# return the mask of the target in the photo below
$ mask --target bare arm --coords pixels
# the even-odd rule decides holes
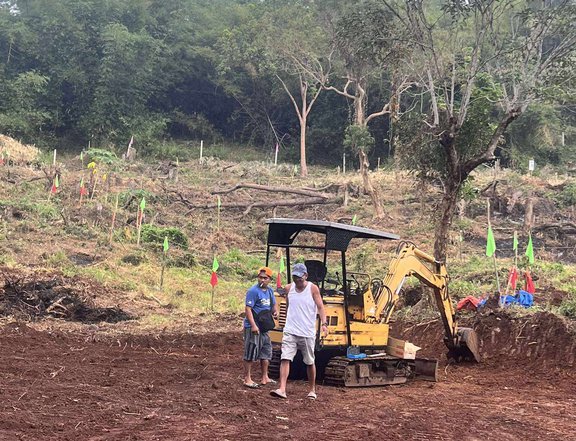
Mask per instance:
[[[245,313],[246,317],[249,322],[253,332],[258,334],[259,333],[259,329],[255,322],[252,308],[248,306],[245,306]]]
[[[318,310],[318,315],[320,316],[321,324],[322,329],[325,337],[328,333],[328,329],[324,325],[327,321],[326,312],[324,306],[318,286],[313,284],[311,290],[313,298]]]
[[[289,298],[288,294],[290,291],[292,284],[293,283],[288,283],[284,288],[286,295],[285,293],[286,305],[286,312],[287,312],[289,304]]]
[[[279,304],[275,297],[274,298],[274,305],[271,305],[272,313],[274,318],[278,318],[279,316]]]

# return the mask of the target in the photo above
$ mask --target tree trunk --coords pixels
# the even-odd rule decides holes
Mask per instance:
[[[523,227],[525,232],[530,232],[533,226],[534,217],[533,210],[533,200],[532,193],[531,191],[526,200],[526,206],[525,210],[524,223]]]
[[[308,175],[307,165],[306,158],[306,123],[307,117],[300,118],[300,165],[301,169],[300,176],[303,177],[307,177]]]
[[[447,249],[447,245],[449,238],[449,234],[454,214],[456,209],[461,182],[453,179],[446,183],[446,188],[442,200],[439,213],[439,217],[435,232],[434,256],[437,261],[444,262],[446,261]]]
[[[363,184],[365,189],[372,201],[375,211],[375,216],[378,218],[384,218],[384,211],[378,194],[376,190],[373,186],[370,179],[369,172],[369,162],[366,153],[360,149],[359,154],[360,170],[363,181]]]

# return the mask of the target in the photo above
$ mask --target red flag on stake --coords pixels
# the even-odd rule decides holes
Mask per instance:
[[[280,258],[279,267],[279,271],[277,275],[276,285],[278,289],[282,288],[282,274],[285,270],[284,258],[282,255]]]
[[[531,294],[535,294],[535,286],[530,273],[529,271],[525,271],[525,291]]]
[[[51,189],[51,193],[56,193],[59,186],[59,184],[58,175],[56,175],[53,181],[53,183]]]
[[[210,278],[210,283],[214,288],[217,285],[218,281],[217,273],[216,272],[212,272],[211,279]]]
[[[212,269],[212,273],[210,281],[210,283],[214,289],[218,282],[217,271],[219,267],[219,264],[215,256],[214,257]]]
[[[518,272],[516,268],[517,267],[512,267],[512,268],[509,273],[508,284],[511,287],[512,291],[515,291],[517,283],[518,276]]]
[[[84,179],[82,176],[80,184],[80,196],[86,196],[88,193],[86,188],[85,187],[84,183]]]

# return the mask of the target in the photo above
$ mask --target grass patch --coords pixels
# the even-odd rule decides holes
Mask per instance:
[[[564,300],[560,306],[559,308],[559,312],[563,315],[570,318],[575,319],[576,319],[576,295],[572,294],[569,298]]]

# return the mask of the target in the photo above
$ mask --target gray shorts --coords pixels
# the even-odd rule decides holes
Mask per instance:
[[[303,337],[285,333],[284,332],[282,342],[282,350],[281,359],[293,361],[294,357],[298,349],[302,353],[304,365],[313,365],[315,361],[314,355],[315,343],[315,337]]]
[[[244,329],[244,353],[243,358],[245,361],[268,360],[272,359],[272,344],[268,332],[257,334],[252,333],[251,327],[249,327]]]

